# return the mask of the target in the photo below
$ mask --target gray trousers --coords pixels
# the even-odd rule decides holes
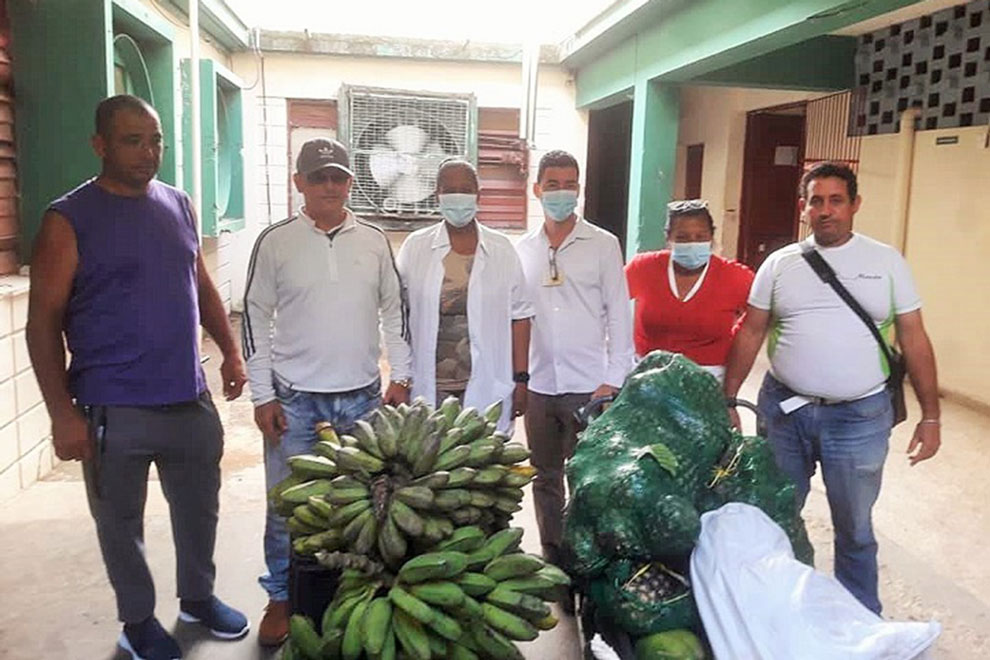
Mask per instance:
[[[176,554],[177,594],[181,599],[202,600],[212,596],[215,574],[213,556],[218,516],[218,496],[220,484],[220,460],[223,448],[223,428],[208,392],[196,401],[165,406],[132,407],[126,406],[95,406],[88,410],[97,450],[93,460],[83,464],[90,510],[95,520],[102,556],[116,596],[119,619],[125,623],[138,623],[153,615],[155,606],[155,589],[144,551],[144,516],[150,463],[155,462],[164,495],[169,505],[172,531]]]
[[[572,455],[577,441],[578,426],[574,418],[574,412],[589,401],[591,393],[579,393],[550,396],[530,391],[528,392],[527,409],[524,420],[528,443],[531,453],[530,463],[538,470],[533,486],[536,514],[544,558],[555,563],[560,562],[559,551],[563,534],[562,514],[565,503],[564,461]]]

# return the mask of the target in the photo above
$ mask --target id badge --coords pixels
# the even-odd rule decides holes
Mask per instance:
[[[552,287],[561,286],[564,281],[564,273],[558,269],[555,274],[555,278],[552,273],[548,272],[543,281],[542,286],[547,287]]]

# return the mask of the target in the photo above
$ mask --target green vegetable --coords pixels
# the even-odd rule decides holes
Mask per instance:
[[[639,639],[636,644],[636,660],[703,660],[706,656],[700,640],[689,630],[683,629],[678,629],[650,635]]]
[[[657,350],[645,357],[628,377],[612,406],[588,425],[566,467],[571,498],[564,515],[564,538],[569,572],[589,580],[591,597],[608,617],[635,636],[700,625],[688,584],[676,596],[653,599],[641,597],[647,590],[631,593],[627,582],[643,566],[659,560],[684,573],[700,532],[700,515],[733,500],[759,506],[787,532],[799,559],[810,562],[813,553],[796,506],[793,485],[776,467],[771,450],[762,438],[745,438],[732,428],[720,385],[714,377],[683,356]]]

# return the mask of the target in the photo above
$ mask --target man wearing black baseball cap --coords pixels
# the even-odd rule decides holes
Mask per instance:
[[[318,138],[305,142],[297,158],[294,184],[305,200],[300,213],[267,228],[258,237],[249,264],[243,316],[243,341],[257,424],[265,438],[266,488],[270,488],[288,476],[287,458],[312,451],[316,422],[330,421],[341,435],[380,405],[382,399],[379,365],[382,334],[391,371],[391,382],[384,395],[385,403],[408,402],[411,377],[406,308],[388,239],[382,231],[357,219],[346,205],[353,179],[347,148],[334,139]],[[290,544],[285,519],[268,505],[264,546],[268,573],[259,579],[271,599],[259,628],[259,643],[268,646],[278,645],[288,636],[288,577]]]
[[[296,168],[297,176],[306,176],[325,168],[332,168],[346,173],[352,179],[354,175],[350,167],[350,161],[347,149],[337,140],[325,138],[316,138],[306,142],[303,146],[297,159]]]

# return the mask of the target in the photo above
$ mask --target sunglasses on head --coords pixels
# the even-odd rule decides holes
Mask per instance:
[[[340,184],[346,182],[350,177],[347,173],[335,168],[325,168],[310,173],[306,175],[307,182],[311,184],[322,184],[330,181],[336,184]]]

